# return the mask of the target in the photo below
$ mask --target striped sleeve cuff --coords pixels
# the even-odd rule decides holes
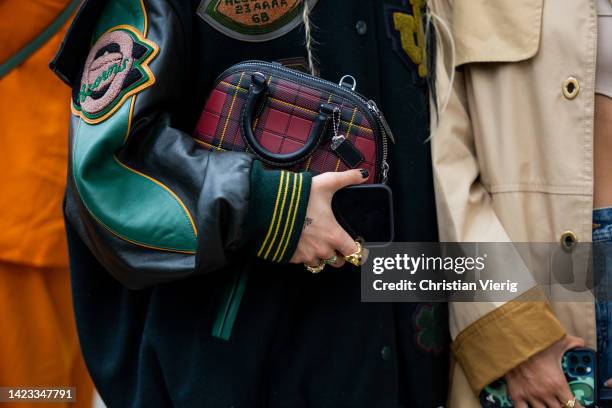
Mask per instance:
[[[260,161],[255,160],[251,174],[251,197],[250,202],[249,227],[254,237],[254,252],[259,257],[273,262],[286,263],[291,258],[296,248],[302,230],[309,198],[311,179],[311,173],[297,173],[281,170],[268,170],[264,168]]]

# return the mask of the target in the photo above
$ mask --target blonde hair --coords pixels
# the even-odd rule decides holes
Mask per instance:
[[[438,83],[435,77],[436,66],[441,63],[445,64],[448,55],[449,62],[444,71],[448,76],[448,83],[444,92],[444,97],[440,98],[436,90],[433,94],[437,112],[438,114],[444,112],[450,100],[454,82],[455,74],[455,69],[456,55],[455,44],[451,29],[448,22],[435,13],[428,6],[426,17],[426,26],[428,31],[432,28],[434,32],[435,40],[435,46],[427,46],[428,52],[434,52],[433,58],[441,57],[430,72],[432,76],[432,82]],[[426,42],[430,39],[430,35],[426,35]],[[445,48],[445,44],[448,44],[448,53]],[[430,0],[433,2],[436,0]]]
[[[312,36],[312,31],[313,25],[310,19],[310,13],[313,7],[311,2],[308,0],[302,0],[303,4],[302,18],[304,26],[305,41],[305,45],[307,56],[308,67],[311,74],[317,76],[318,76],[317,60],[314,54],[313,48],[316,43]]]

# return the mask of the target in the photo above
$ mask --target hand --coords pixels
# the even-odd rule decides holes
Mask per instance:
[[[573,398],[561,367],[562,356],[567,350],[577,347],[584,347],[585,343],[583,339],[571,336],[566,336],[548,348],[533,356],[506,374],[505,379],[508,386],[508,390],[516,408],[557,408],[561,407]],[[575,407],[580,407],[577,401]]]
[[[338,251],[340,255],[332,266],[341,267],[345,262],[342,256],[350,255],[358,249],[353,239],[338,223],[334,216],[331,206],[332,197],[336,191],[344,187],[365,182],[368,177],[367,171],[358,169],[341,172],[329,172],[313,177],[303,230],[295,252],[289,262],[294,263],[302,263],[312,266],[318,266],[321,260],[332,258]]]

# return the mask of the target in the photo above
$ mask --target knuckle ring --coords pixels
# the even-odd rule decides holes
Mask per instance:
[[[575,408],[576,404],[576,397],[572,397],[574,398],[568,400],[563,406],[563,408]]]
[[[324,262],[325,264],[330,265],[335,264],[337,260],[337,256],[335,253],[334,255],[330,257],[325,259]]]
[[[316,266],[312,266],[305,264],[304,265],[305,269],[314,274],[320,273],[325,267],[326,266],[326,262],[324,260],[320,260],[320,263]]]
[[[360,266],[362,265],[363,257],[363,248],[360,242],[358,241],[354,241],[357,246],[357,250],[355,253],[348,255],[344,257],[345,261],[346,261],[356,266]]]

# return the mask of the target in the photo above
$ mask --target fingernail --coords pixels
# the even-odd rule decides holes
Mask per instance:
[[[612,388],[612,379],[607,379],[609,380],[605,381],[604,386],[608,388]]]
[[[367,179],[369,176],[369,171],[366,169],[360,169],[360,172],[362,176],[362,178]]]

